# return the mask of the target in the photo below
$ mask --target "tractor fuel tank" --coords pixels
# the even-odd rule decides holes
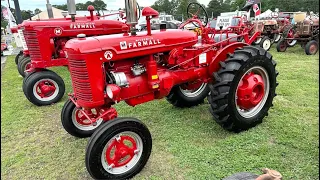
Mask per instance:
[[[191,46],[197,43],[198,39],[197,35],[193,32],[185,30],[175,29],[168,30],[154,30],[151,35],[147,35],[147,32],[140,32],[135,36],[124,35],[122,34],[108,35],[93,37],[83,38],[73,39],[67,42],[66,47],[68,53],[74,54],[78,54],[97,53],[101,55],[103,51],[104,58],[100,60],[107,61],[113,61],[117,60],[126,59],[158,53],[170,51],[175,48],[181,48]]]

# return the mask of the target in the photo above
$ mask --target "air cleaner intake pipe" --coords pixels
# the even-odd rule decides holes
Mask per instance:
[[[76,7],[75,0],[67,0],[67,2],[68,12],[71,17],[73,23],[75,21],[76,9]]]
[[[135,27],[138,23],[138,13],[137,4],[136,0],[125,0],[126,17],[127,23],[131,28],[130,27],[131,33],[131,35],[136,35],[136,31]]]

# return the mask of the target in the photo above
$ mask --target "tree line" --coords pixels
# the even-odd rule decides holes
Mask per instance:
[[[319,0],[298,0],[300,1],[292,0],[261,0],[262,12],[268,9],[274,11],[276,7],[281,11],[291,12],[304,11],[308,11],[319,12]],[[187,12],[186,13],[188,4],[194,2],[199,2],[196,0],[157,0],[151,7],[155,9],[160,12],[164,12],[164,13],[173,15],[179,20],[183,18],[185,19],[188,17]],[[205,8],[209,16],[217,17],[223,12],[231,12],[236,10],[240,10],[246,4],[246,0],[212,0],[206,5],[202,4]]]
[[[262,12],[270,8],[273,12],[277,7],[281,11],[293,12],[300,11],[308,11],[319,12],[319,0],[298,0],[300,1],[292,0],[262,0]],[[163,13],[174,15],[177,20],[187,19],[187,7],[189,3],[194,2],[199,2],[196,0],[157,0],[151,7],[155,9],[160,12],[165,12]],[[212,0],[206,5],[202,4],[205,8],[210,18],[219,16],[223,12],[231,12],[236,10],[240,10],[245,4],[247,0]],[[87,10],[88,5],[93,5],[98,12],[101,10],[106,10],[107,4],[102,0],[96,0],[92,1],[88,1],[85,3],[76,3],[76,10]],[[21,15],[23,20],[26,20],[42,11],[38,8],[33,11],[29,10],[21,10]],[[68,11],[67,4],[60,5],[51,5],[54,7],[63,10]],[[1,27],[6,27],[7,23],[4,19],[1,12]],[[10,8],[15,18],[15,8]],[[5,7],[2,5],[1,9]]]

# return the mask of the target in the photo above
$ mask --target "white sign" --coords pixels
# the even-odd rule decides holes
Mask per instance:
[[[199,64],[207,63],[207,53],[204,53],[200,55],[199,58]]]
[[[224,27],[222,29],[224,30],[231,26],[232,21],[233,17],[226,17],[218,16],[217,20],[216,29],[217,30],[221,29],[220,28],[220,26]]]

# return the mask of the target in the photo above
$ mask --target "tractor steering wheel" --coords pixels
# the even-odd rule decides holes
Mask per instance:
[[[203,20],[202,24],[205,27],[208,23],[208,16],[207,12],[203,6],[201,4],[193,2],[194,3],[190,3],[187,8],[187,12],[189,20],[190,19],[197,19],[201,18],[198,16],[204,16],[204,22]],[[197,26],[195,27],[199,27],[202,25],[200,24],[196,23],[193,21],[192,20],[193,25]],[[203,11],[201,14],[200,11],[203,10]]]

